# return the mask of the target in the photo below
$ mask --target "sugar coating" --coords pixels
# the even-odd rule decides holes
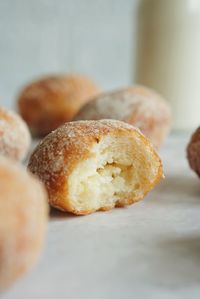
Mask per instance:
[[[57,75],[44,77],[29,84],[20,92],[18,99],[18,107],[21,115],[28,125],[33,135],[43,137],[63,124],[67,121],[71,121],[80,108],[92,97],[99,93],[99,89],[93,81],[85,76],[81,75],[69,75],[61,74]]]
[[[48,97],[48,93],[55,93],[55,97],[57,93],[61,93],[69,96],[68,100],[71,101],[74,99],[70,98],[70,93],[79,92],[89,92],[90,88],[92,96],[98,89],[95,84],[91,80],[86,77],[79,75],[58,75],[56,76],[46,77],[46,78],[36,81],[32,83],[25,88],[23,92],[24,96],[26,96],[27,100],[29,99],[40,98],[40,100],[45,102],[47,100],[46,97],[47,95]],[[81,96],[79,100],[82,100]]]
[[[165,102],[161,96],[152,90],[141,86],[135,86],[116,91],[103,94],[96,97],[82,108],[75,117],[75,120],[95,120],[107,118],[121,120],[130,123],[137,127],[157,146],[166,136],[169,130],[171,119],[171,115],[169,105]]]
[[[24,121],[17,114],[2,107],[0,107],[0,153],[1,155],[6,156],[15,160],[19,160],[20,161],[24,159],[26,155],[30,145],[31,141],[31,139],[29,131]]]
[[[142,198],[156,183],[160,178],[162,174],[162,167],[161,162],[150,142],[132,125],[117,120],[107,119],[106,120],[90,121],[80,121],[68,122],[51,133],[37,146],[30,159],[28,167],[30,171],[39,177],[44,183],[47,188],[49,196],[49,201],[51,205],[65,211],[69,211],[78,214],[86,214],[101,209],[113,208],[116,205],[122,205],[130,204]],[[104,191],[108,187],[110,193],[106,195],[106,199],[100,195],[101,183]],[[112,187],[104,182],[109,179],[114,182]],[[142,184],[138,182],[140,176]],[[93,190],[92,196],[89,190]],[[137,172],[133,171],[136,167]],[[112,194],[109,199],[109,194]]]
[[[91,137],[93,143],[94,139],[99,137],[106,132],[107,133],[113,131],[113,129],[118,129],[123,131],[127,131],[127,129],[131,131],[139,131],[138,129],[124,122],[119,121],[115,120],[107,119],[108,120],[92,121],[85,121],[69,122],[60,127],[48,135],[42,140],[33,153],[30,159],[29,166],[32,172],[37,174],[44,181],[47,186],[50,184],[50,180],[56,180],[60,176],[60,172],[64,172],[66,175],[71,170],[65,167],[65,152],[68,151],[69,152],[67,156],[68,161],[73,160],[77,157],[77,161],[79,157],[85,153],[90,151],[91,143],[88,142]]]
[[[85,119],[88,117],[87,119],[94,117],[94,119],[99,119],[105,117],[124,121],[132,114],[134,110],[138,110],[138,105],[142,111],[144,116],[150,116],[153,110],[154,113],[156,108],[160,105],[166,107],[166,104],[162,98],[155,92],[151,90],[144,87],[137,86],[135,87],[129,87],[129,88],[107,93],[97,96],[94,100],[83,107],[77,115],[75,119]],[[162,117],[162,110],[158,109],[156,111],[157,115]]]

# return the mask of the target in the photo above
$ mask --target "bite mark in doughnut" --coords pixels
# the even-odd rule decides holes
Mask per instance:
[[[49,201],[51,205],[61,210],[71,212],[78,215],[85,215],[100,210],[109,210],[116,206],[125,206],[140,200],[158,183],[163,174],[161,161],[153,147],[140,131],[132,126],[120,121],[112,120],[102,120],[98,121],[80,121],[67,123],[50,134],[41,142],[32,155],[29,162],[29,170],[38,176],[45,183],[49,196]]]

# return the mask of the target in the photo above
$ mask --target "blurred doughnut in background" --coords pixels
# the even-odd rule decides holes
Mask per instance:
[[[44,136],[64,123],[71,120],[77,112],[84,104],[90,100],[90,98],[99,93],[100,90],[92,80],[83,75],[72,74],[74,75],[60,75],[48,76],[28,84],[21,92],[18,99],[18,108],[21,115],[28,125],[33,135],[40,137]]]
[[[169,132],[171,125],[171,111],[168,103],[158,94],[154,91],[143,86],[135,85],[137,86],[131,86],[127,88],[105,93],[101,95],[94,97],[92,101],[89,102],[82,107],[76,116],[74,120],[87,120],[110,119],[115,119],[124,121],[135,126],[140,129],[145,136],[149,138],[154,145],[158,147],[164,142]]]

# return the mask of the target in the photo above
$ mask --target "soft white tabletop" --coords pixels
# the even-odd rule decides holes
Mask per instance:
[[[57,298],[62,299],[70,298],[77,299],[117,299],[126,298],[149,299],[200,298],[200,181],[189,169],[185,155],[185,147],[189,136],[173,136],[168,139],[160,154],[164,162],[166,179],[141,202],[126,208],[117,209],[107,212],[99,212],[93,215],[76,217],[57,212],[51,218],[46,246],[41,259],[34,271],[18,282],[7,293],[2,296],[3,299],[53,299]]]

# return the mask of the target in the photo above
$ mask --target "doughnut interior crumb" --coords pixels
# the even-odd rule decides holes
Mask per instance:
[[[141,151],[141,146],[139,140],[126,136],[104,136],[101,140],[97,140],[97,143],[91,148],[91,156],[78,164],[70,176],[68,182],[68,188],[70,203],[71,207],[75,210],[77,214],[85,214],[85,211],[108,210],[116,206],[123,206],[137,201],[143,197],[149,190],[149,185],[155,178],[155,174],[157,168],[150,152],[146,151]]]

